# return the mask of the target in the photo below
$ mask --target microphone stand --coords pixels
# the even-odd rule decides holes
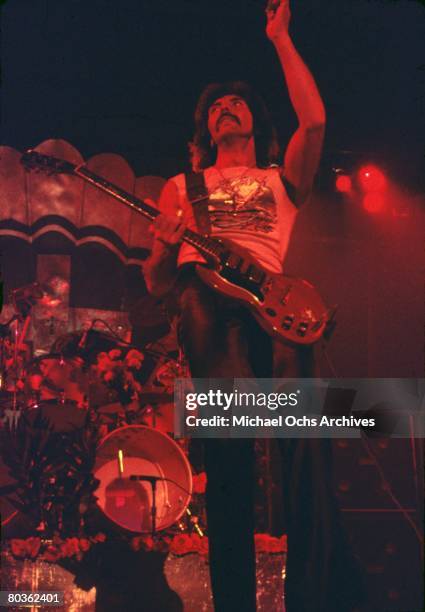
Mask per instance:
[[[152,526],[151,531],[152,538],[155,538],[156,534],[156,521],[157,515],[156,498],[156,494],[157,482],[165,479],[161,477],[154,476],[134,475],[130,475],[130,480],[135,481],[145,481],[151,483],[152,493],[151,523]]]

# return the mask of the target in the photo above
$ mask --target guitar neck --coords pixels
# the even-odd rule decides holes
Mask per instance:
[[[84,166],[78,166],[73,170],[74,174],[120,201],[133,210],[152,221],[161,213],[158,210],[132,195],[104,178],[97,175]],[[203,236],[191,230],[186,229],[182,237],[183,241],[197,248],[205,257],[218,257],[222,251],[222,247],[220,243],[208,237]]]

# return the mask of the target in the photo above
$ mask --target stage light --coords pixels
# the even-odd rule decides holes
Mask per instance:
[[[358,180],[363,191],[368,192],[379,192],[383,191],[386,187],[386,178],[384,174],[378,167],[371,165],[366,165],[359,170],[358,175]]]
[[[378,213],[384,208],[385,204],[385,197],[381,192],[375,191],[366,194],[363,198],[363,208],[369,213]]]
[[[341,193],[347,193],[351,192],[352,188],[352,181],[350,176],[341,174],[341,175],[337,176],[336,180],[335,185],[336,190]]]

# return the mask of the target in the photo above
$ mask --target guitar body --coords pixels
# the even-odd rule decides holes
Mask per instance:
[[[209,267],[197,265],[197,273],[204,283],[215,290],[239,301],[248,307],[265,331],[273,336],[294,344],[310,345],[319,340],[325,330],[329,315],[329,311],[314,286],[304,280],[280,274],[271,273],[261,268],[246,250],[228,240],[215,240],[225,247],[229,254],[228,264],[215,261]]]

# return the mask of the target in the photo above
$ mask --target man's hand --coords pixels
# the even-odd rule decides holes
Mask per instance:
[[[151,225],[150,230],[153,234],[155,238],[150,256],[143,264],[144,277],[149,292],[158,297],[165,295],[172,287],[175,281],[177,273],[177,261],[178,253],[182,237],[185,230],[186,226],[181,217],[162,213],[158,215]]]
[[[172,249],[180,244],[183,234],[186,228],[186,225],[181,217],[162,214],[160,214],[154,221],[151,227],[151,231],[156,239],[168,248]]]
[[[326,118],[324,106],[316,84],[312,75],[297,51],[289,35],[290,11],[289,0],[269,0],[266,9],[267,21],[266,32],[268,37],[274,45],[282,67],[288,89],[289,96],[298,120],[298,128],[289,142],[281,168],[282,174],[295,191],[291,199],[298,206],[308,199],[319,163],[324,135]]]
[[[179,205],[179,196],[176,184],[170,178],[165,185],[161,193],[157,208],[160,213],[153,221],[150,230],[154,237],[151,254],[143,265],[145,281],[149,292],[159,297],[171,290],[177,277],[177,266],[178,254],[183,235],[186,229],[186,223],[183,216],[183,212]]]
[[[269,0],[266,7],[266,14],[267,18],[266,33],[268,37],[271,41],[275,41],[283,37],[288,35],[289,26],[291,14],[289,4],[289,0]]]

